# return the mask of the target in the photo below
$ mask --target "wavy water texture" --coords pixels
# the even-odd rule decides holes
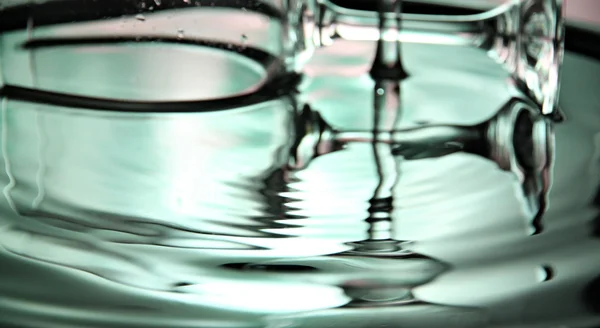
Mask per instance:
[[[270,100],[225,111],[198,113],[117,113],[63,107],[4,97],[1,102],[2,197],[0,221],[0,325],[8,327],[337,327],[544,327],[548,326],[589,327],[599,324],[599,286],[597,185],[600,177],[598,144],[600,64],[569,52],[564,67],[562,105],[570,120],[556,127],[556,153],[541,151],[530,139],[529,123],[500,124],[517,94],[503,70],[483,53],[425,45],[404,46],[406,68],[412,75],[398,85],[384,85],[367,76],[375,44],[340,42],[317,53],[307,70],[299,92],[272,96]],[[531,224],[536,218],[544,229],[532,236]]]

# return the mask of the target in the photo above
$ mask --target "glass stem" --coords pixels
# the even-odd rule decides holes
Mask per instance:
[[[335,132],[335,141],[342,143],[372,143],[375,139],[378,143],[395,145],[406,144],[431,144],[458,143],[467,143],[471,141],[477,141],[481,137],[479,132],[473,128],[454,126],[432,126],[402,130],[390,131],[378,131],[375,135],[369,131],[359,131]]]

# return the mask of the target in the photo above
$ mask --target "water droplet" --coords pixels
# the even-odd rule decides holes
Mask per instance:
[[[183,0],[184,3],[189,4],[191,3],[191,0]]]
[[[136,19],[140,21],[145,21],[146,19],[144,15],[140,14],[139,14],[135,16]]]
[[[248,39],[247,35],[243,34],[241,36],[241,41],[243,45],[246,45],[248,40]]]
[[[154,0],[154,3],[158,6],[162,5],[161,4],[161,0]]]
[[[549,265],[543,265],[537,268],[536,274],[539,282],[544,282],[549,281],[553,279],[555,275],[554,269]]]
[[[184,38],[184,30],[182,29],[178,29],[177,32],[177,38],[180,39]]]

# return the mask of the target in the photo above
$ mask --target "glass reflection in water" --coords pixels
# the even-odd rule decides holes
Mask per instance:
[[[368,322],[399,320],[433,326],[443,323],[458,327],[478,327],[490,321],[484,309],[425,301],[413,291],[432,282],[449,271],[449,264],[421,252],[413,240],[425,240],[449,214],[415,211],[424,202],[443,207],[444,192],[479,192],[460,180],[444,179],[444,189],[433,193],[410,187],[443,173],[448,177],[465,170],[476,170],[498,184],[513,185],[527,225],[533,225],[544,208],[552,157],[552,133],[549,122],[526,99],[508,99],[491,118],[475,124],[416,124],[406,129],[403,119],[411,109],[404,106],[403,93],[405,82],[373,81],[369,93],[371,106],[358,109],[373,116],[371,129],[358,129],[330,122],[301,94],[286,94],[235,109],[201,113],[123,113],[96,111],[2,98],[3,152],[7,172],[4,193],[17,214],[3,217],[2,247],[12,254],[91,274],[111,282],[123,292],[131,288],[165,302],[175,300],[195,311],[163,316],[172,326],[183,325],[186,320],[197,320],[202,327],[228,322],[278,325],[291,323],[300,327],[336,322],[345,327],[360,327]],[[67,311],[52,318],[58,322],[92,322],[107,324],[107,320],[133,320],[126,315],[86,318]],[[8,306],[9,319],[20,320],[33,309]],[[18,290],[6,294],[15,303],[33,292]],[[116,306],[110,298],[98,297],[91,306]],[[59,293],[57,306],[79,298]],[[316,93],[309,82],[304,84],[306,94]],[[390,114],[395,120],[380,119]],[[430,90],[441,87],[432,83]],[[146,324],[149,319],[135,319]]]

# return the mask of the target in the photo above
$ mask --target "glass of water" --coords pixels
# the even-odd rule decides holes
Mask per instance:
[[[0,155],[4,167],[0,227],[0,322],[15,325],[105,327],[379,327],[397,324],[426,327],[484,327],[489,321],[484,309],[438,303],[412,292],[447,273],[453,264],[410,241],[427,245],[427,237],[465,236],[468,249],[480,242],[483,228],[496,236],[514,210],[509,223],[522,228],[522,216],[537,235],[552,179],[554,140],[551,121],[544,116],[555,114],[562,53],[562,2],[558,0],[472,0],[477,10],[450,6],[451,0],[373,1],[309,0],[0,0]],[[371,70],[361,72],[359,87],[325,79],[304,89],[299,86],[303,72],[313,80],[306,65],[317,49],[343,42],[377,45]],[[437,45],[431,59],[461,47],[469,49],[434,67],[426,77],[403,56],[411,43]],[[421,110],[450,111],[454,107],[466,123],[428,121],[409,116]],[[335,112],[351,115],[366,112],[374,124],[363,124],[365,115],[336,120]],[[473,54],[458,70],[450,66],[455,58],[462,63],[464,53]],[[472,119],[470,109],[484,113],[488,104],[489,117]],[[334,109],[317,102],[323,90]],[[479,67],[469,60],[480,57],[492,67]],[[474,220],[471,209],[478,206],[484,214]],[[474,102],[473,89],[484,100]],[[481,198],[481,189],[494,192]]]
[[[52,0],[36,3],[21,1],[4,2],[0,7],[1,74],[5,93],[23,94],[23,88],[66,95],[134,102],[173,102],[222,99],[255,93],[269,83],[279,85],[279,78],[287,74],[301,72],[304,64],[318,47],[329,45],[337,38],[353,40],[372,40],[387,44],[384,56],[377,57],[388,67],[401,60],[399,43],[429,43],[478,48],[505,66],[519,88],[539,105],[543,114],[555,114],[564,41],[563,0],[493,0],[479,1],[480,11],[449,9],[444,2],[380,0],[377,5],[347,7],[349,2],[326,0],[133,0],[124,1]],[[145,110],[140,104],[135,110]]]

